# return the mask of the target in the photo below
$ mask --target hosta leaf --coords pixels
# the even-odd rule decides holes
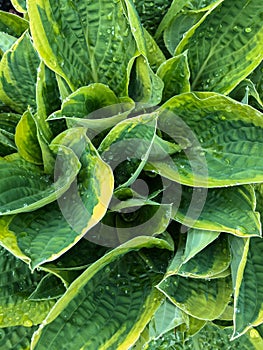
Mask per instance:
[[[238,337],[254,326],[257,326],[263,323],[263,313],[262,309],[263,301],[263,284],[262,280],[263,266],[261,256],[263,249],[263,240],[260,238],[250,238],[249,247],[247,251],[246,260],[243,264],[243,269],[238,271],[235,293],[235,303],[234,326],[233,338]],[[233,254],[237,253],[233,250]],[[236,247],[232,245],[233,249]]]
[[[72,1],[69,7],[67,0],[62,0],[58,2],[39,0],[28,0],[28,10],[32,34],[35,46],[46,65],[64,78],[73,90],[93,82],[99,82],[107,84],[112,88],[115,93],[127,95],[127,80],[126,69],[129,61],[135,54],[136,46],[129,24],[123,14],[122,4],[118,1],[112,2],[101,0],[98,2],[82,1],[76,0]]]
[[[1,287],[0,294],[0,327],[7,327],[23,325],[26,327],[31,327],[42,322],[51,308],[54,304],[54,301],[50,301],[34,302],[27,299],[43,276],[43,273],[36,273],[32,274],[27,265],[12,255],[3,248],[0,248],[0,259],[1,263],[0,276],[0,283]]]
[[[157,70],[157,69],[166,59],[162,51],[157,44],[152,36],[144,29],[144,34],[146,49],[146,55],[150,65],[154,72]]]
[[[65,286],[64,285],[61,280],[56,276],[52,274],[46,274],[41,280],[38,284],[37,287],[32,293],[29,297],[29,300],[36,301],[55,299],[57,299],[63,295],[66,290]]]
[[[14,133],[15,135],[15,130],[20,118],[20,115],[12,113],[0,113],[0,156],[2,157],[12,153],[17,152],[17,148],[15,144]]]
[[[189,29],[190,31],[193,26],[193,25],[197,24],[200,19],[204,16],[204,12],[202,11],[196,11],[192,12],[188,11],[183,11],[174,16],[169,26],[165,29],[164,34],[164,40],[166,48],[167,48],[171,55],[174,55],[175,50],[177,46],[183,38],[185,34]]]
[[[177,273],[178,275],[200,278],[215,278],[220,276],[229,275],[230,271],[226,271],[230,264],[230,255],[227,238],[221,237],[209,245],[187,262],[183,262]]]
[[[33,334],[36,329],[36,327],[31,327],[31,328],[20,326],[16,326],[18,327],[14,327],[2,328],[0,330],[0,350],[29,350],[30,348],[30,344],[31,338]]]
[[[144,106],[148,107],[155,106],[162,101],[162,91],[164,85],[162,81],[151,69],[147,60],[143,55],[139,55],[134,58],[131,68],[129,87],[129,96],[136,102]]]
[[[217,239],[219,235],[219,232],[200,230],[194,229],[190,229],[187,233],[187,237],[185,246],[184,255],[184,260],[183,258],[184,263],[188,262],[193,257],[200,252],[211,243]]]
[[[29,25],[28,21],[16,15],[4,11],[0,11],[0,32],[4,32],[12,36],[17,37],[21,36],[23,32],[27,29],[28,29]]]
[[[175,154],[163,161],[151,161],[152,165],[162,175],[180,183],[192,186],[213,187],[218,187],[256,182],[261,182],[263,178],[263,164],[261,160],[263,118],[261,113],[251,107],[237,102],[221,95],[213,93],[186,93],[174,97],[165,103],[159,110],[158,128],[169,136],[172,141],[185,148],[183,152]]]
[[[126,118],[127,114],[133,109],[133,101],[128,99],[118,99],[112,90],[107,86],[99,83],[95,83],[88,86],[82,87],[67,97],[63,102],[60,111],[56,112],[49,116],[48,120],[53,120],[62,118],[66,119],[68,127],[72,127],[80,125],[94,130],[98,132],[103,131],[115,125],[119,122]]]
[[[48,261],[51,261],[57,258],[80,240],[83,235],[103,217],[105,213],[112,194],[113,186],[113,180],[111,170],[99,157],[96,151],[90,142],[85,138],[85,129],[72,129],[53,140],[52,146],[53,150],[57,148],[66,149],[72,157],[73,152],[70,147],[77,153],[80,158],[82,167],[79,173],[77,182],[72,182],[77,174],[69,173],[67,166],[74,172],[74,165],[71,169],[69,162],[65,165],[61,164],[58,157],[56,162],[55,175],[58,179],[53,186],[50,185],[43,193],[51,192],[52,188],[54,192],[39,202],[43,204],[43,202],[55,197],[59,203],[53,203],[33,212],[17,215],[13,217],[8,216],[6,220],[2,220],[1,224],[2,230],[2,240],[4,245],[17,255],[23,253],[22,258],[30,263],[32,269]],[[57,195],[61,193],[63,181],[66,181],[68,191],[64,186],[63,196],[57,199]],[[41,173],[35,173],[35,178],[41,179]],[[31,206],[24,208],[18,212],[28,211]],[[38,201],[32,205],[37,209],[36,205],[40,207]],[[49,228],[54,227],[56,231],[56,235],[54,235],[54,231]],[[46,181],[50,177],[45,177]]]
[[[176,14],[180,12],[189,1],[190,0],[173,0],[168,10],[162,19],[155,33],[154,37],[158,40],[160,36],[164,30],[168,27],[170,23],[173,19]]]
[[[58,86],[56,80],[56,74],[52,71],[41,61],[40,65],[38,68],[38,72],[36,90],[36,94],[37,112],[34,116],[34,120],[36,127],[36,132],[37,142],[41,148],[41,152],[43,161],[44,169],[46,173],[51,173],[54,168],[54,162],[55,164],[54,156],[49,148],[49,144],[53,138],[55,132],[52,127],[52,123],[48,123],[46,119],[47,119],[48,115],[58,109],[59,109],[61,103],[59,93]]]
[[[263,73],[263,62],[261,62],[261,64],[254,70],[250,76],[250,78],[255,85],[255,86],[260,98],[260,101],[263,101]]]
[[[245,237],[261,235],[261,226],[259,213],[255,211],[256,199],[254,189],[248,185],[227,188],[207,189],[197,188],[183,187],[179,209],[177,203],[174,204],[174,218],[185,225],[199,229],[226,232]],[[168,188],[175,199],[176,197],[176,190],[173,190],[173,185]]]
[[[187,317],[184,312],[177,307],[166,298],[157,310],[154,315],[149,325],[149,333],[150,339],[157,339],[164,335],[167,332],[177,327],[181,324],[187,322]]]
[[[16,128],[15,138],[15,142],[18,150],[19,155],[26,160],[34,164],[42,164],[42,158],[40,146],[38,142],[36,125],[31,113],[28,109],[22,116]]]
[[[155,135],[156,125],[156,118],[157,116],[154,112],[153,114],[143,115],[126,120],[121,122],[110,131],[100,145],[98,150],[103,160],[105,160],[112,168],[114,170],[115,182],[116,187],[119,186],[126,187],[133,183],[140,173],[149,155]]]
[[[263,108],[263,103],[261,99],[254,83],[249,79],[245,79],[237,85],[237,87],[231,92],[230,97],[242,102],[242,103],[249,104],[253,106],[256,104],[251,102],[255,99],[259,107]],[[253,98],[252,100],[251,98],[252,96]]]
[[[27,12],[26,1],[27,0],[11,0],[12,3],[14,7],[18,12],[25,13]]]
[[[199,250],[195,253],[194,249],[193,251],[194,256],[189,256],[189,251],[192,247],[189,247],[189,240],[184,237],[182,237],[177,251],[167,270],[168,275],[175,274],[187,277],[200,278],[206,279],[226,277],[230,274],[228,268],[230,264],[230,253],[227,238],[221,235],[219,238],[215,239],[209,244],[202,246],[197,239],[191,241],[195,242],[199,245],[197,248]],[[198,230],[191,233],[198,235]],[[207,238],[206,243],[209,241]],[[208,236],[209,232],[207,232]],[[210,240],[211,242],[211,235]]]
[[[151,35],[154,35],[158,26],[166,12],[170,6],[172,2],[172,0],[155,0],[154,2],[149,0],[144,1],[142,0],[133,0],[134,3],[140,17],[142,23],[146,30],[150,32]]]
[[[61,149],[57,157],[57,165],[60,169],[60,173],[57,177],[56,181],[54,183],[51,176],[45,175],[41,168],[17,157],[13,158],[10,160],[0,159],[0,208],[1,214],[14,214],[34,210],[54,201],[66,191],[74,180],[79,170],[80,166],[78,159],[70,149],[60,147]]]
[[[261,0],[255,0],[251,1],[243,0],[236,2],[229,0],[224,0],[221,5],[216,8],[205,19],[194,31],[189,31],[176,49],[176,54],[180,53],[184,50],[188,49],[189,64],[191,73],[192,90],[198,90],[215,91],[226,94],[230,92],[235,86],[254,70],[261,61],[263,57],[262,44],[263,32],[263,28],[261,24]]]
[[[9,50],[4,54],[0,63],[0,99],[18,113],[23,113],[29,105],[33,108],[36,108],[35,95],[35,86],[37,79],[37,69],[39,65],[39,58],[32,44],[28,34],[26,31],[15,43],[10,50]]]
[[[2,57],[3,53],[10,49],[11,47],[17,39],[17,38],[8,34],[4,32],[0,32],[0,57]]]
[[[92,349],[115,349],[120,348],[127,349],[136,341],[162,300],[160,293],[153,286],[160,277],[150,269],[136,253],[127,253],[132,250],[144,247],[158,247],[163,249],[167,247],[165,241],[148,237],[139,237],[113,250],[93,264],[72,284],[64,295],[57,303],[38,331],[34,335],[32,349],[47,349],[57,347],[71,349],[81,348]],[[70,342],[74,337],[74,343]]]
[[[164,232],[170,221],[171,209],[171,205],[149,205],[141,204],[136,208],[132,207],[131,203],[127,203],[122,212],[109,211],[105,216],[101,222],[88,232],[88,233],[85,237],[93,242],[110,247],[115,247],[131,239],[141,235],[150,236],[158,235]]]
[[[164,293],[174,304],[188,314],[196,318],[203,320],[212,320],[219,317],[224,310],[229,301],[232,291],[231,281],[229,277],[209,280],[207,279],[201,279],[187,278],[175,275],[167,276],[158,286],[158,289]]]
[[[164,102],[175,95],[177,95],[186,92],[190,92],[190,85],[189,81],[190,75],[187,59],[187,52],[186,52],[178,56],[172,58],[164,62],[159,68],[156,74],[162,79],[164,83],[164,87],[162,101]]]

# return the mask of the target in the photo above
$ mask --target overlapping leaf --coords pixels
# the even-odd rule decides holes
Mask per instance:
[[[1,246],[0,251],[1,268],[0,269],[0,283],[1,287],[0,294],[0,328],[5,327],[20,326],[31,327],[34,325],[41,323],[54,304],[54,301],[50,300],[35,302],[27,299],[43,276],[43,273],[36,273],[32,274],[25,263],[18,259],[17,259],[3,248]]]
[[[18,113],[24,113],[28,106],[35,108],[36,106],[35,96],[37,76],[37,69],[39,65],[39,57],[32,44],[28,33],[26,31],[15,43],[10,50],[5,52],[0,63],[0,99]]]
[[[129,24],[123,14],[122,4],[119,1],[113,2],[102,0],[95,2],[74,0],[69,7],[67,1],[63,0],[56,2],[40,0],[28,0],[28,10],[32,34],[35,46],[46,64],[49,67],[65,79],[73,91],[82,86],[95,82],[107,83],[113,90],[116,93],[125,95],[127,90],[127,78],[126,69],[129,61],[135,53],[136,47]]]
[[[188,49],[189,63],[191,74],[192,89],[195,90],[215,91],[226,94],[230,92],[236,85],[254,70],[261,61],[263,57],[262,45],[263,31],[261,13],[262,0],[255,0],[249,1],[243,0],[236,2],[229,0],[224,0],[221,5],[217,7],[207,16],[203,22],[194,29],[191,29],[183,39],[176,50],[176,54],[180,53],[184,50]]]
[[[139,237],[113,250],[100,259],[84,272],[69,288],[46,319],[34,336],[32,349],[46,349],[56,347],[71,349],[85,347],[85,349],[128,348],[135,342],[162,300],[162,295],[152,286],[160,277],[144,264],[136,253],[129,253],[129,251],[146,247],[157,247],[164,249],[169,247],[165,241],[148,237]],[[47,338],[50,344],[47,348]],[[124,253],[128,254],[121,258]]]
[[[263,170],[261,158],[263,118],[259,111],[216,93],[186,93],[174,97],[165,103],[159,110],[158,126],[161,131],[169,136],[169,140],[180,145],[184,150],[160,162],[152,161],[152,168],[162,175],[180,183],[192,186],[213,187],[220,187],[230,185],[236,185],[244,183],[261,182],[263,178]]]

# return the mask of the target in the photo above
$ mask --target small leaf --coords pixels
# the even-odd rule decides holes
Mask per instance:
[[[37,287],[28,298],[29,300],[36,301],[46,300],[57,299],[63,295],[66,290],[65,286],[64,285],[61,280],[56,276],[52,274],[46,274],[41,280],[38,284]]]
[[[182,54],[174,57],[164,62],[159,68],[156,74],[163,80],[164,84],[164,88],[163,93],[162,102],[164,102],[176,95],[186,92],[190,92],[190,82],[189,84],[190,73],[187,60],[187,52]]]
[[[158,105],[161,101],[162,97],[162,91],[164,85],[162,81],[151,69],[147,60],[144,56],[140,55],[135,57],[130,63],[131,67],[130,79],[129,84],[129,95],[135,102],[140,103],[139,106],[149,107]]]
[[[22,34],[22,33],[28,29],[29,25],[28,21],[18,16],[8,12],[2,11],[0,11],[0,32],[4,32],[10,35],[19,38]]]
[[[27,0],[11,0],[12,3],[14,7],[18,12],[25,13],[27,12],[26,1]]]
[[[19,155],[27,161],[36,165],[42,164],[42,158],[40,146],[38,142],[36,125],[31,113],[28,109],[22,116],[16,128],[15,140]]]

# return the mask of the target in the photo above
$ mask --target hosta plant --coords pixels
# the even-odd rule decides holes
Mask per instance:
[[[101,0],[12,0],[13,5],[21,16],[0,11],[0,336],[0,349],[8,350],[113,349],[241,349],[263,349],[263,246],[261,226],[263,211],[263,90],[262,67],[263,49],[262,0],[167,0],[163,1]]]

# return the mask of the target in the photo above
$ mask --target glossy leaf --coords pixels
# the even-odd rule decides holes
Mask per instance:
[[[164,293],[175,305],[188,314],[196,318],[203,320],[212,320],[220,316],[220,315],[224,310],[229,301],[232,290],[232,286],[229,277],[209,280],[207,279],[201,279],[187,278],[175,275],[167,276],[158,286],[158,289]]]
[[[256,0],[247,2],[246,0],[235,2],[231,0],[224,0],[221,5],[214,9],[196,29],[189,32],[183,39],[176,50],[176,55],[187,49],[188,49],[190,72],[191,70],[191,84],[193,90],[216,91],[227,95],[235,86],[254,70],[261,61],[263,57],[261,42],[263,37],[263,29],[261,23],[261,0]],[[225,42],[230,43],[226,46]]]
[[[80,166],[78,159],[70,149],[62,148],[62,146],[57,158],[57,163],[60,168],[61,176],[57,176],[55,183],[51,176],[46,175],[41,169],[41,168],[17,157],[11,160],[1,159],[0,162],[0,208],[1,214],[13,214],[31,211],[37,209],[54,201],[66,191],[74,180],[79,170]]]
[[[33,39],[36,47],[45,64],[65,79],[73,91],[82,86],[87,85],[93,82],[99,82],[108,84],[115,93],[126,95],[127,83],[126,68],[129,61],[134,55],[136,47],[129,25],[126,19],[123,15],[121,2],[110,2],[103,0],[96,2],[74,0],[69,7],[67,1],[55,2],[40,0],[28,0],[28,11]],[[107,40],[110,33],[112,34],[110,41]]]
[[[24,31],[28,29],[29,25],[28,21],[18,16],[11,13],[0,11],[0,32],[4,32],[12,36],[17,37],[21,36]]]
[[[237,102],[231,99],[215,93],[186,93],[174,97],[165,103],[159,110],[158,129],[167,134],[171,141],[178,144],[185,150],[179,154],[174,155],[161,162],[151,161],[152,167],[163,176],[180,183],[192,186],[213,187],[218,187],[255,182],[261,182],[263,178],[263,171],[261,159],[262,128],[263,124],[262,113],[248,106]]]
[[[156,114],[143,115],[126,120],[121,122],[110,131],[100,145],[98,150],[103,160],[104,160],[111,166],[114,171],[115,181],[115,185],[125,187],[133,183],[140,173],[150,153],[155,134],[156,126]]]
[[[118,99],[112,90],[105,85],[97,83],[82,87],[67,97],[62,103],[61,110],[52,114],[48,119],[50,121],[62,118],[66,119],[68,127],[81,126],[95,130],[97,132],[103,131],[114,126],[119,122],[125,119],[127,115],[133,108],[133,101],[128,99]]]
[[[142,262],[136,253],[127,253],[132,250],[144,247],[157,247],[165,249],[167,245],[164,241],[148,237],[139,237],[113,250],[100,259],[89,268],[72,284],[64,295],[58,302],[34,336],[32,349],[47,349],[47,343],[54,347],[60,346],[72,349],[84,347],[88,349],[110,348],[129,348],[138,338],[140,334],[161,302],[162,297],[158,291],[154,289],[152,283],[161,278]],[[128,274],[132,274],[133,278],[128,278]],[[73,335],[74,343],[70,342]]]
[[[0,283],[1,287],[0,296],[0,327],[5,327],[18,326],[22,325],[26,327],[31,327],[42,322],[51,308],[54,304],[54,301],[48,301],[34,302],[27,299],[37,284],[43,276],[43,273],[36,273],[32,274],[25,263],[16,258],[4,249],[1,246],[0,251],[1,268],[0,271]]]
[[[254,190],[250,185],[225,188],[210,189],[208,190],[200,188],[194,189],[190,187],[183,187],[181,197],[180,203],[175,202],[173,207],[174,211],[174,218],[185,225],[199,229],[223,232],[228,232],[242,237],[261,236],[261,226],[259,214],[255,209],[256,199]],[[169,187],[171,200],[176,197],[177,189],[173,184]]]
[[[0,99],[18,113],[23,113],[29,105],[33,108],[36,108],[35,95],[35,86],[37,79],[37,69],[39,65],[39,58],[32,44],[28,33],[26,31],[15,43],[10,50],[9,50],[4,54],[0,63]]]
[[[36,327],[31,327],[31,328],[20,326],[16,327],[1,328],[0,331],[0,349],[3,350],[29,350],[31,338],[33,334],[36,329]]]
[[[129,86],[129,96],[136,102],[143,106],[148,107],[155,106],[161,102],[162,97],[163,83],[161,79],[154,73],[150,67],[148,62],[143,55],[139,55],[134,58],[133,63],[131,68],[131,72]]]
[[[65,286],[64,285],[61,280],[56,276],[52,274],[46,274],[42,279],[37,286],[37,287],[32,293],[29,297],[29,300],[34,301],[57,299],[63,295],[66,290]]]
[[[248,330],[263,323],[263,313],[262,309],[263,303],[263,290],[262,277],[263,265],[261,261],[261,257],[263,246],[263,242],[261,238],[251,238],[249,244],[249,248],[243,251],[247,256],[243,258],[243,262],[237,273],[235,296],[234,332],[233,335],[233,339],[243,334]],[[232,242],[233,249],[235,247]]]
[[[12,113],[0,113],[0,156],[5,156],[12,153],[17,152],[17,148],[15,144],[15,137],[14,139],[15,130],[20,118],[20,115]]]
[[[37,130],[35,122],[29,109],[22,116],[16,128],[15,138],[15,142],[20,156],[27,161],[31,163],[39,165],[42,164],[42,158],[40,146],[38,142],[37,135]]]
[[[12,3],[14,7],[18,12],[25,13],[27,12],[26,1],[27,0],[11,0]]]
[[[164,62],[159,68],[156,74],[162,79],[164,83],[164,87],[162,101],[164,102],[176,95],[187,92],[190,92],[190,82],[189,84],[190,73],[187,60],[187,52],[186,52],[178,56],[172,58]]]

